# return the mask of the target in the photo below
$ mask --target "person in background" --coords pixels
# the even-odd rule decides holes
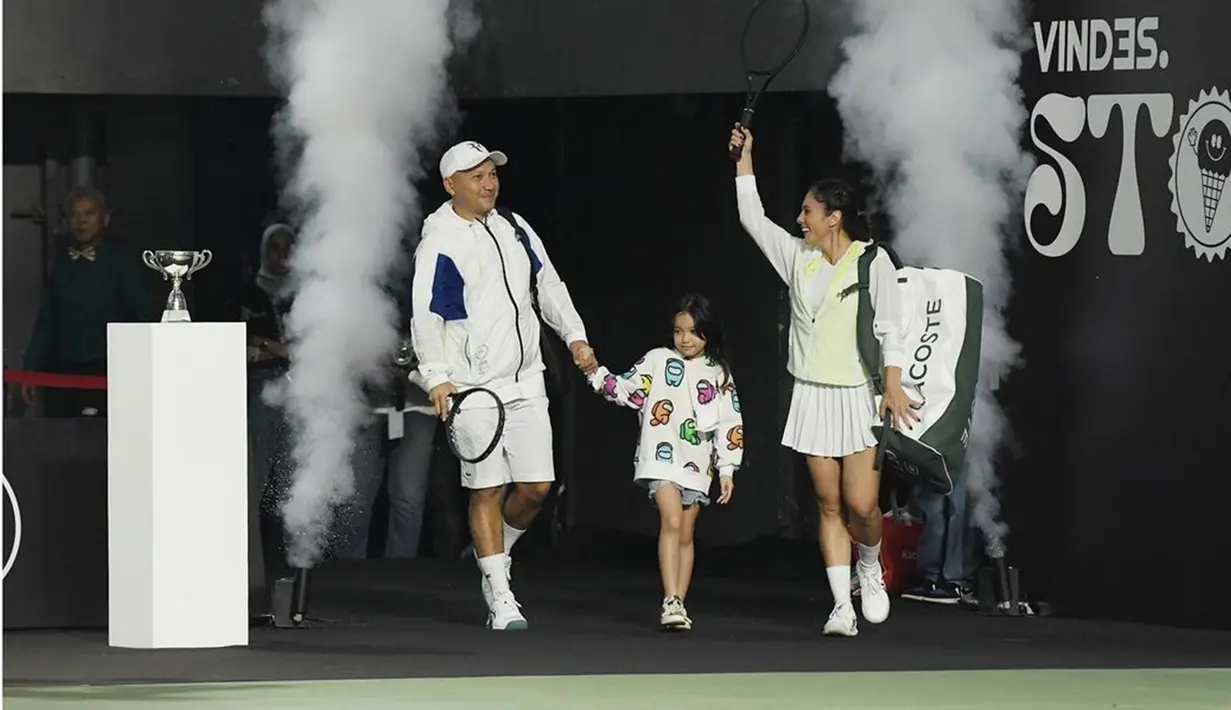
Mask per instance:
[[[280,526],[275,506],[288,485],[291,468],[290,453],[290,432],[282,409],[266,397],[266,387],[285,375],[289,367],[289,350],[283,321],[291,306],[288,261],[296,239],[296,231],[286,223],[273,223],[265,229],[260,239],[258,272],[243,290],[239,318],[246,323],[248,339],[248,387],[250,556],[250,612],[255,615],[267,613],[269,600],[261,577],[279,541]]]
[[[92,188],[76,188],[64,203],[72,241],[56,260],[24,359],[23,368],[28,371],[63,374],[106,375],[107,324],[113,322],[148,322],[156,319],[157,314],[142,276],[139,259],[109,244],[104,237],[111,218],[102,192]],[[44,417],[105,416],[106,392],[102,390],[83,390],[48,388],[44,395]],[[26,405],[36,402],[37,387],[23,383],[20,392]]]
[[[415,359],[406,366],[410,369],[410,378],[405,389],[405,400],[403,404],[403,434],[389,454],[388,475],[389,516],[387,537],[384,558],[411,559],[417,557],[430,479],[430,470],[438,421],[435,409],[428,398],[426,388],[419,375]]]
[[[417,557],[429,485],[429,477],[437,423],[436,414],[416,373],[411,370],[412,382],[402,367],[391,367],[388,389],[368,392],[373,408],[372,416],[356,435],[352,464],[355,480],[355,495],[336,510],[334,555],[344,559],[364,559],[368,557],[372,518],[382,482],[387,485],[389,508],[388,532],[383,556],[387,558],[412,559]]]
[[[914,491],[912,505],[925,521],[918,546],[916,568],[920,583],[902,594],[903,599],[941,604],[973,603],[973,586],[981,561],[980,534],[968,517],[971,502],[967,485],[967,476],[959,475],[953,491],[947,497],[918,487]]]
[[[281,410],[266,400],[263,394],[267,384],[286,374],[289,368],[289,347],[284,327],[284,319],[290,310],[292,298],[288,288],[289,267],[288,260],[296,238],[295,230],[285,223],[275,223],[265,228],[260,241],[260,266],[254,278],[245,289],[241,304],[241,319],[247,324],[249,373],[249,425],[252,429],[254,450],[254,464],[262,481],[279,459],[287,456],[287,433]]]
[[[399,287],[390,288],[389,295],[401,306],[399,333],[404,335],[396,352],[390,354],[387,377],[383,387],[369,387],[366,392],[374,414],[357,435],[352,465],[355,477],[355,496],[340,507],[336,530],[336,556],[349,559],[363,559],[368,556],[372,519],[381,484],[387,485],[389,517],[383,557],[405,559],[417,558],[429,485],[431,464],[437,425],[436,411],[428,398],[425,384],[417,371],[418,363],[409,340],[409,272],[408,268],[395,282]],[[407,256],[413,252],[413,246],[408,242],[404,244]]]

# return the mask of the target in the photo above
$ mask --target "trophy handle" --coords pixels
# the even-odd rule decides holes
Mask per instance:
[[[163,277],[164,281],[168,280],[168,275],[154,260],[154,253],[149,250],[145,250],[142,254],[143,263],[148,267],[160,273]]]
[[[212,262],[212,252],[207,249],[196,254],[193,263],[185,276],[186,280],[191,280],[192,274],[204,268]]]

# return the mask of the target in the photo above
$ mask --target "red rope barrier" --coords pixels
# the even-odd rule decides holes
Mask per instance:
[[[6,370],[3,374],[4,383],[27,384],[43,387],[67,389],[107,390],[107,378],[103,376],[71,374],[64,374]]]

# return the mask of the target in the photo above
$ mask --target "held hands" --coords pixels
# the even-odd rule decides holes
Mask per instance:
[[[583,374],[590,375],[598,369],[598,365],[593,348],[592,349],[586,341],[577,340],[569,344],[569,348],[572,354],[575,364]]]
[[[724,505],[730,502],[734,489],[734,484],[732,476],[720,476],[720,494],[717,501],[718,504]]]
[[[598,364],[593,350],[586,341],[577,340],[569,344],[569,348],[572,354],[575,364],[584,374],[589,375],[597,370]],[[456,387],[450,382],[445,382],[431,389],[428,394],[430,400],[438,416],[443,419],[447,416],[449,409],[449,398],[457,392]]]
[[[449,398],[458,392],[452,382],[445,382],[431,389],[428,394],[431,402],[434,407],[437,414],[442,420],[446,418],[449,408]]]
[[[753,174],[752,156],[753,136],[749,130],[736,123],[731,133],[729,140],[728,150],[732,151],[738,147],[742,149],[740,157],[736,165],[737,175],[748,175]]]

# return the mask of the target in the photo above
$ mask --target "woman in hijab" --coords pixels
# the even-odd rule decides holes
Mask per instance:
[[[290,469],[289,432],[282,409],[264,397],[267,386],[285,374],[289,366],[287,339],[284,327],[284,317],[290,311],[289,274],[288,260],[296,238],[295,230],[285,223],[274,223],[263,231],[260,246],[260,268],[252,281],[247,284],[241,298],[241,320],[247,324],[248,344],[248,412],[250,447],[250,530],[255,540],[265,540],[268,544],[281,538],[278,534],[259,534],[263,528],[260,512],[282,497],[277,493],[287,486]],[[253,591],[251,603],[255,614],[265,614],[269,596],[261,589]],[[252,550],[251,571],[264,573],[266,550]]]
[[[248,325],[249,359],[251,364],[250,373],[269,373],[275,376],[283,374],[288,363],[282,321],[290,306],[286,283],[289,272],[288,259],[295,240],[295,232],[287,224],[275,223],[266,228],[261,238],[260,255],[260,267],[253,281],[246,289],[242,303],[242,318]]]

